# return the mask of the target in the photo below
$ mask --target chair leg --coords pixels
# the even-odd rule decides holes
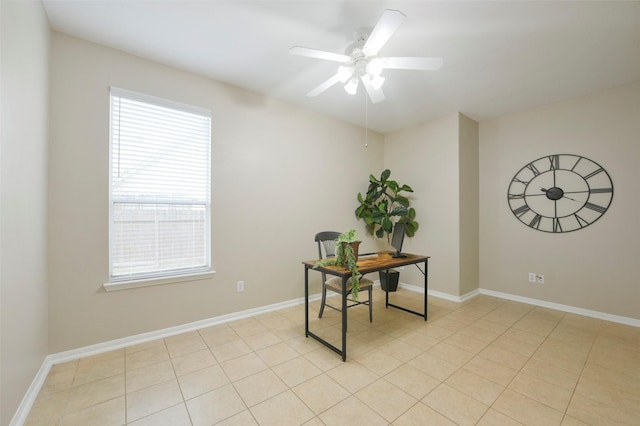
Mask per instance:
[[[371,285],[368,289],[369,303],[369,312],[370,322],[372,322],[372,287]]]
[[[325,307],[326,297],[326,291],[327,293],[326,287],[323,282],[322,289],[322,297],[321,304],[319,312],[318,318],[322,318],[323,312]]]

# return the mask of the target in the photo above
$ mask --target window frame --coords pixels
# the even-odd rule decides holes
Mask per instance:
[[[103,286],[108,291],[119,289],[143,287],[147,286],[197,280],[210,278],[215,272],[212,268],[211,241],[211,230],[212,204],[211,200],[212,174],[212,138],[211,111],[206,109],[112,86],[109,90],[109,178],[108,201],[109,205],[108,232],[109,240],[108,255],[109,279]],[[208,119],[206,155],[206,182],[204,182],[206,196],[204,200],[200,199],[196,202],[184,200],[149,196],[132,200],[122,196],[114,198],[114,179],[113,175],[114,159],[114,141],[119,140],[119,136],[114,140],[114,98],[123,98],[131,101],[143,103],[155,107],[167,108],[200,116]],[[140,272],[114,275],[115,249],[114,239],[115,229],[115,205],[130,202],[137,201],[131,204],[139,206],[152,205],[158,207],[176,205],[204,205],[204,213],[203,234],[204,240],[204,264],[199,266]],[[156,210],[155,217],[160,217],[160,213]]]

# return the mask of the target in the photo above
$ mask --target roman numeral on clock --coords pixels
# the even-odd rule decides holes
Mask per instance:
[[[562,232],[562,227],[559,219],[557,218],[553,218],[553,232]]]
[[[540,172],[536,167],[534,164],[531,163],[526,166],[526,167],[531,170],[532,174],[533,172],[534,176],[536,176],[540,174]]]
[[[585,207],[600,213],[604,213],[606,210],[606,208],[602,206],[588,202],[583,206]]]
[[[588,191],[592,194],[597,193],[609,193],[613,192],[613,188],[593,188]]]
[[[585,226],[589,225],[590,222],[587,221],[581,217],[577,214],[573,214],[576,219],[581,229],[582,228]]]
[[[538,214],[536,214],[529,224],[530,227],[534,228],[539,229],[540,224],[542,216]]]
[[[588,179],[604,171],[603,167],[598,169],[585,176],[584,175],[584,179]]]
[[[516,177],[514,177],[513,182],[521,183],[522,184],[526,185],[530,182],[529,181],[525,181],[520,179]]]
[[[521,206],[514,210],[513,211],[514,214],[519,217],[526,213],[526,212],[530,210],[529,206],[525,204]]]

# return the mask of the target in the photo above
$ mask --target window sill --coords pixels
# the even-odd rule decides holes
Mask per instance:
[[[142,280],[108,282],[103,284],[103,287],[107,292],[137,288],[170,284],[203,280],[212,278],[216,271],[210,271],[196,274],[175,276],[159,278],[154,278]]]

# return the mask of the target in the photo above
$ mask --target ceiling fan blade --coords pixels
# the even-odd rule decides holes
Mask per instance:
[[[396,10],[386,9],[369,36],[363,47],[363,49],[367,55],[376,55],[397,29],[401,25],[405,18],[405,16],[401,11]]]
[[[289,54],[295,55],[315,58],[344,63],[348,62],[350,58],[346,55],[329,52],[299,46],[295,46],[289,49]]]
[[[340,74],[336,74],[325,81],[318,86],[307,93],[308,98],[309,97],[313,97],[317,96],[339,82],[340,82]]]
[[[436,57],[389,57],[385,58],[381,58],[383,64],[383,68],[392,69],[424,70],[437,70],[443,65],[443,59]]]
[[[361,80],[372,103],[378,103],[383,101],[386,99],[384,94],[381,88],[375,89],[372,85],[368,74],[364,74],[366,75],[361,76]]]

